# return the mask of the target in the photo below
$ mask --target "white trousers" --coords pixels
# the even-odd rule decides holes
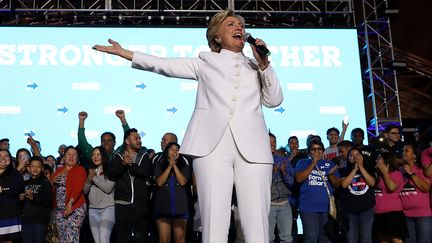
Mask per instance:
[[[103,209],[91,208],[89,210],[89,222],[91,230],[95,243],[109,243],[112,230],[115,223],[115,205]]]
[[[251,163],[245,160],[239,152],[229,127],[228,127],[219,143],[213,152],[204,157],[195,158],[193,165],[197,183],[198,196],[200,204],[201,221],[203,229],[202,238],[202,243],[225,243],[228,239],[228,232],[230,223],[232,188],[235,183],[240,218],[246,242],[249,243],[265,243],[269,242],[269,229],[268,218],[270,207],[270,193],[272,164],[256,163]]]

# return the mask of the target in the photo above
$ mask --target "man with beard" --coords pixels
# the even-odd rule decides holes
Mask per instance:
[[[115,214],[116,224],[117,242],[129,242],[133,233],[136,243],[142,242],[146,242],[146,229],[148,213],[148,196],[146,186],[146,180],[151,174],[151,161],[149,155],[145,152],[141,150],[141,139],[136,129],[133,128],[126,131],[124,135],[124,142],[125,146],[124,153],[116,153],[107,171],[109,178],[115,182],[115,191],[114,195],[115,203]]]

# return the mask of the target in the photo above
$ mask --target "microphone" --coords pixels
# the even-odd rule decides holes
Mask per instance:
[[[245,41],[254,46],[259,53],[263,55],[270,56],[271,52],[265,47],[267,46],[261,45],[256,45],[255,43],[256,39],[252,37],[250,33],[245,33],[243,37],[244,41]]]

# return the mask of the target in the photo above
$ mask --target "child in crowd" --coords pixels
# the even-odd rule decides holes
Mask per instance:
[[[30,159],[29,170],[31,178],[25,182],[25,193],[20,194],[20,200],[24,200],[24,204],[22,220],[22,242],[25,243],[29,242],[40,243],[45,242],[45,234],[50,216],[52,200],[52,187],[50,183],[43,173],[44,166],[42,157],[35,156]]]

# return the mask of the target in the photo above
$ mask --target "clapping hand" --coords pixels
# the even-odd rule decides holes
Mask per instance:
[[[132,157],[133,156],[130,156],[128,152],[125,152],[123,158],[123,165],[127,166],[131,166],[133,164]]]
[[[340,167],[341,166],[336,166],[332,167],[329,171],[328,174],[331,175],[335,174],[336,172]]]
[[[273,167],[273,174],[276,174],[279,169],[280,169],[280,165],[278,164],[274,164]]]
[[[30,200],[33,200],[33,195],[34,195],[33,191],[29,190],[25,190],[25,197]]]
[[[377,167],[381,173],[385,174],[389,173],[389,166],[388,164],[386,165],[383,158],[380,156],[377,160]]]
[[[91,169],[93,168],[89,169],[88,178],[88,179],[90,182],[93,178],[94,177],[96,176],[96,172],[95,169]]]

